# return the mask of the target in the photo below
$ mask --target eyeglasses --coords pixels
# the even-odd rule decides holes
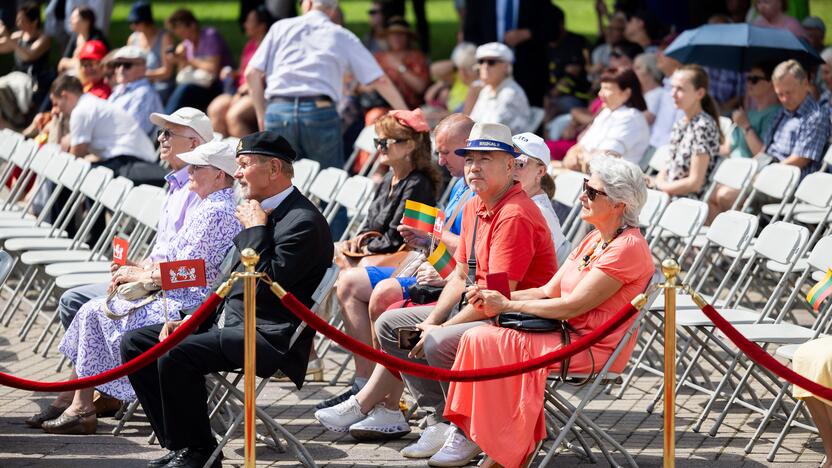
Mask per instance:
[[[213,168],[213,166],[207,165],[198,165],[192,164],[188,166],[188,171],[189,173],[193,173],[200,169]]]
[[[748,75],[745,80],[753,85],[755,85],[761,81],[768,81],[767,77],[755,75]]]
[[[516,158],[515,159],[515,167],[519,169],[522,169],[529,165],[529,159],[525,156],[520,156]]]
[[[178,134],[167,128],[163,128],[158,130],[157,138],[159,138],[163,137],[167,139],[171,138],[173,136],[192,139],[193,137],[188,136],[184,135]]]
[[[598,195],[608,196],[604,191],[596,189],[588,185],[588,180],[583,180],[583,191],[587,196],[590,201],[594,201]]]
[[[374,146],[378,148],[383,151],[388,150],[389,146],[406,140],[402,139],[396,139],[390,138],[384,139],[374,138],[373,140]]]
[[[123,68],[126,70],[130,70],[134,65],[133,63],[129,62],[121,62],[114,64],[114,69]]]
[[[500,61],[495,59],[480,59],[476,62],[480,65],[494,66],[501,62]]]

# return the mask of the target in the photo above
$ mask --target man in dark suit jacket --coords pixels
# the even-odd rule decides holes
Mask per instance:
[[[514,78],[527,94],[530,105],[542,107],[543,97],[547,90],[548,80],[546,51],[548,43],[558,35],[553,22],[553,6],[550,0],[482,0],[470,5],[465,12],[463,35],[465,40],[480,45],[491,42],[502,42],[513,48],[515,53]]]
[[[333,259],[333,243],[327,223],[319,210],[292,185],[292,166],[296,153],[284,138],[270,132],[261,132],[243,137],[237,149],[237,161],[240,167],[235,175],[239,182],[244,200],[237,210],[237,216],[245,228],[234,240],[235,249],[228,265],[242,271],[239,256],[243,248],[253,248],[260,256],[256,269],[267,274],[308,306],[312,306],[312,295]],[[129,378],[162,446],[170,451],[165,456],[150,462],[148,467],[202,467],[216,446],[209,424],[204,374],[241,368],[244,362],[243,335],[244,310],[243,282],[238,280],[217,312],[220,324],[209,321],[156,362],[133,374]],[[300,321],[285,308],[264,282],[259,282],[256,291],[257,336],[256,341],[257,375],[266,378],[280,370],[301,388],[315,331],[306,327],[290,349],[289,343]],[[175,330],[183,322],[177,321],[136,330],[125,335],[120,345],[124,361],[136,357]],[[219,458],[213,465],[220,466]]]

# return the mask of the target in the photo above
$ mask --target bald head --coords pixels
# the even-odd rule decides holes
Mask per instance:
[[[464,147],[474,123],[467,115],[456,113],[448,116],[441,120],[434,130],[435,142],[436,149],[438,156],[438,163],[442,166],[446,167],[453,177],[464,177],[464,158],[456,155],[454,151]]]

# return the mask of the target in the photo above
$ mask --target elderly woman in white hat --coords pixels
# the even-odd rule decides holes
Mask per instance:
[[[484,87],[480,92],[469,116],[477,123],[498,123],[508,126],[514,134],[530,129],[530,109],[528,100],[524,91],[512,77],[512,64],[514,60],[514,55],[510,48],[501,43],[493,42],[478,46],[476,53],[476,57],[479,68],[479,76]]]
[[[512,141],[521,154],[515,159],[515,180],[521,183],[523,189],[531,199],[540,209],[548,225],[557,256],[558,265],[562,265],[571,249],[571,244],[564,235],[552,204],[555,188],[554,180],[547,172],[547,168],[551,160],[550,151],[543,139],[532,133],[528,132],[512,136]]]
[[[109,296],[91,300],[82,307],[67,330],[59,348],[74,364],[72,379],[95,375],[121,365],[120,345],[122,336],[128,331],[166,321],[180,319],[182,311],[196,308],[209,294],[209,287],[192,287],[166,291],[164,296],[153,292],[137,297],[124,297],[125,290],[118,287],[126,283],[140,282],[149,290],[158,289],[162,281],[159,264],[148,269],[126,266],[114,271]],[[188,164],[189,188],[202,199],[198,207],[190,212],[182,228],[170,242],[167,254],[167,261],[204,259],[206,284],[210,284],[219,276],[221,262],[233,245],[233,240],[243,227],[235,216],[234,182],[233,175],[237,169],[234,148],[223,142],[210,142],[197,147],[192,151],[177,156]],[[96,432],[97,422],[93,396],[93,388],[61,393],[50,408],[55,418],[42,422],[41,426],[46,432],[58,434],[92,434]],[[123,401],[135,400],[136,396],[128,380],[124,377],[97,387],[101,392]]]

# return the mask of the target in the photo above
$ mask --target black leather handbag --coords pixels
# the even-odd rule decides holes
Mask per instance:
[[[415,283],[408,287],[407,291],[411,301],[415,304],[429,304],[437,301],[443,289],[443,287],[432,286]]]

